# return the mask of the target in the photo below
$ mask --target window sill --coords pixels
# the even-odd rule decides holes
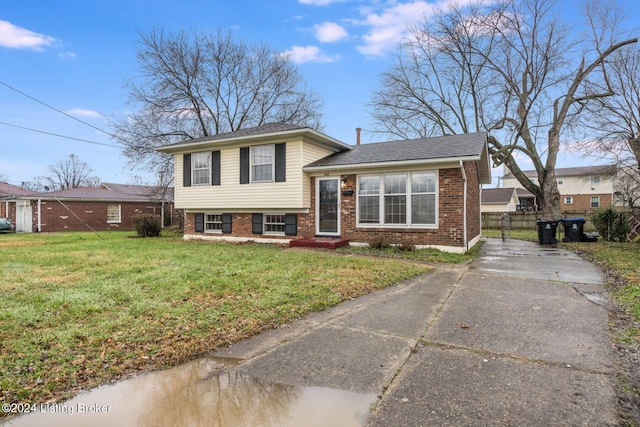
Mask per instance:
[[[438,229],[438,224],[420,225],[398,224],[356,224],[357,228],[385,229]]]

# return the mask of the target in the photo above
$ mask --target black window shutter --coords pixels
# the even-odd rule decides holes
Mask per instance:
[[[224,213],[223,215],[222,213],[222,233],[232,233],[232,214],[228,213]]]
[[[204,232],[204,213],[196,213],[195,216],[195,231],[198,232]]]
[[[249,151],[249,147],[240,147],[240,184],[245,184],[249,183],[249,171],[250,167],[249,162],[249,157],[250,153]]]
[[[289,236],[293,236],[297,235],[297,215],[295,214],[285,214],[285,235]]]
[[[183,186],[186,187],[190,187],[191,185],[191,154],[189,153],[183,155]]]
[[[262,234],[263,215],[260,213],[255,213],[253,214],[252,215],[252,233],[255,234]]]
[[[217,150],[212,152],[212,157],[211,174],[212,172],[211,181],[211,185],[220,185],[220,152],[221,151]]]
[[[286,143],[281,143],[279,144],[275,144],[275,182],[286,182]]]

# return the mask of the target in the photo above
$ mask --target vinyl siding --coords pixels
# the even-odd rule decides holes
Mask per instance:
[[[298,140],[276,142],[286,142],[286,182],[278,182],[240,184],[240,144],[221,148],[221,161],[220,186],[210,186],[212,185],[183,187],[181,180],[183,169],[183,153],[174,154],[175,168],[175,175],[181,181],[176,183],[175,190],[175,196],[176,208],[181,209],[196,210],[200,209],[238,211],[265,210],[280,211],[292,209],[300,210],[309,208],[309,177],[301,171],[303,166],[331,153],[332,151],[298,139]],[[251,145],[261,145],[257,143]]]

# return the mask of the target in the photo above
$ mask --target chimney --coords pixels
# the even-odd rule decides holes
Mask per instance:
[[[360,145],[360,140],[361,128],[359,127],[357,128],[356,129],[356,145]]]

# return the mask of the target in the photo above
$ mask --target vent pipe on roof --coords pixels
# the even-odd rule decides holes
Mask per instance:
[[[360,140],[361,128],[359,127],[357,128],[356,129],[356,145],[360,145]]]

